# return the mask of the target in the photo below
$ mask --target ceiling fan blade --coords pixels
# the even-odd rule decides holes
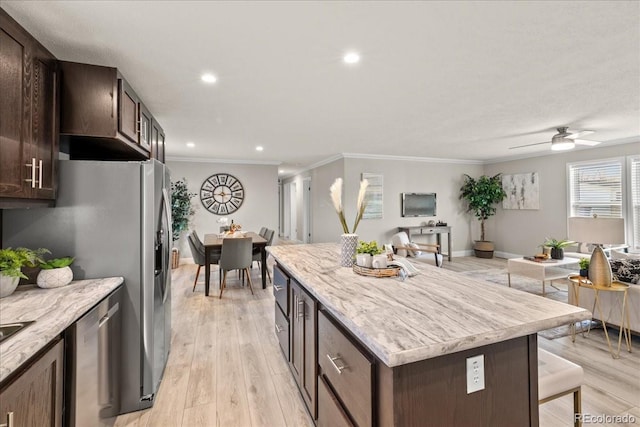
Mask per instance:
[[[589,130],[585,130],[583,131],[578,131],[574,133],[570,133],[570,134],[566,136],[566,138],[575,140],[576,139],[580,138],[582,136],[588,135],[594,133],[594,131]]]
[[[532,146],[545,144],[549,144],[550,143],[549,141],[545,141],[545,142],[529,144],[517,146],[511,147],[508,148],[510,149],[514,149],[526,147]]]
[[[574,139],[574,141],[576,144],[589,146],[593,146],[597,145],[601,143],[601,141],[588,140],[580,139]]]

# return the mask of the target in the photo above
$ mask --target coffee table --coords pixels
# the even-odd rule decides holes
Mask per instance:
[[[575,258],[565,258],[561,260],[544,261],[540,262],[527,260],[523,258],[508,259],[508,283],[511,288],[511,275],[513,274],[527,277],[541,281],[542,285],[542,295],[545,296],[545,281],[551,282],[558,279],[566,279],[571,271],[565,268],[560,267],[579,263],[579,259]]]

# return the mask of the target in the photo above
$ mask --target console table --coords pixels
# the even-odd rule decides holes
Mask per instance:
[[[438,253],[442,254],[441,234],[447,234],[447,238],[448,246],[446,254],[450,263],[452,260],[452,254],[451,231],[451,226],[415,226],[411,227],[398,227],[399,232],[406,232],[410,240],[412,239],[412,235],[431,235],[435,234],[437,238],[438,249]]]

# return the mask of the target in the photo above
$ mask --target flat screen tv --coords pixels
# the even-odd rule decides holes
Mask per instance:
[[[402,193],[402,217],[413,217],[436,216],[436,193]]]

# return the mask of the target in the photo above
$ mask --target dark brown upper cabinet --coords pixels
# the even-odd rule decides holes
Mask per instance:
[[[0,193],[0,208],[42,206],[52,205],[56,197],[57,181],[57,164],[59,149],[58,129],[59,117],[58,101],[59,89],[59,72],[56,58],[3,10],[0,9]]]
[[[61,98],[61,119],[60,132],[63,137],[68,139],[71,159],[116,160],[120,159],[135,160],[147,159],[153,157],[153,144],[152,115],[132,88],[116,68],[71,62],[61,61],[60,66],[62,73]]]
[[[165,162],[165,135],[163,129],[155,119],[156,118],[152,118],[151,127],[151,157],[158,160],[163,163]]]
[[[139,142],[141,147],[150,152],[151,152],[151,125],[152,117],[148,109],[141,102],[138,104],[139,116]]]

